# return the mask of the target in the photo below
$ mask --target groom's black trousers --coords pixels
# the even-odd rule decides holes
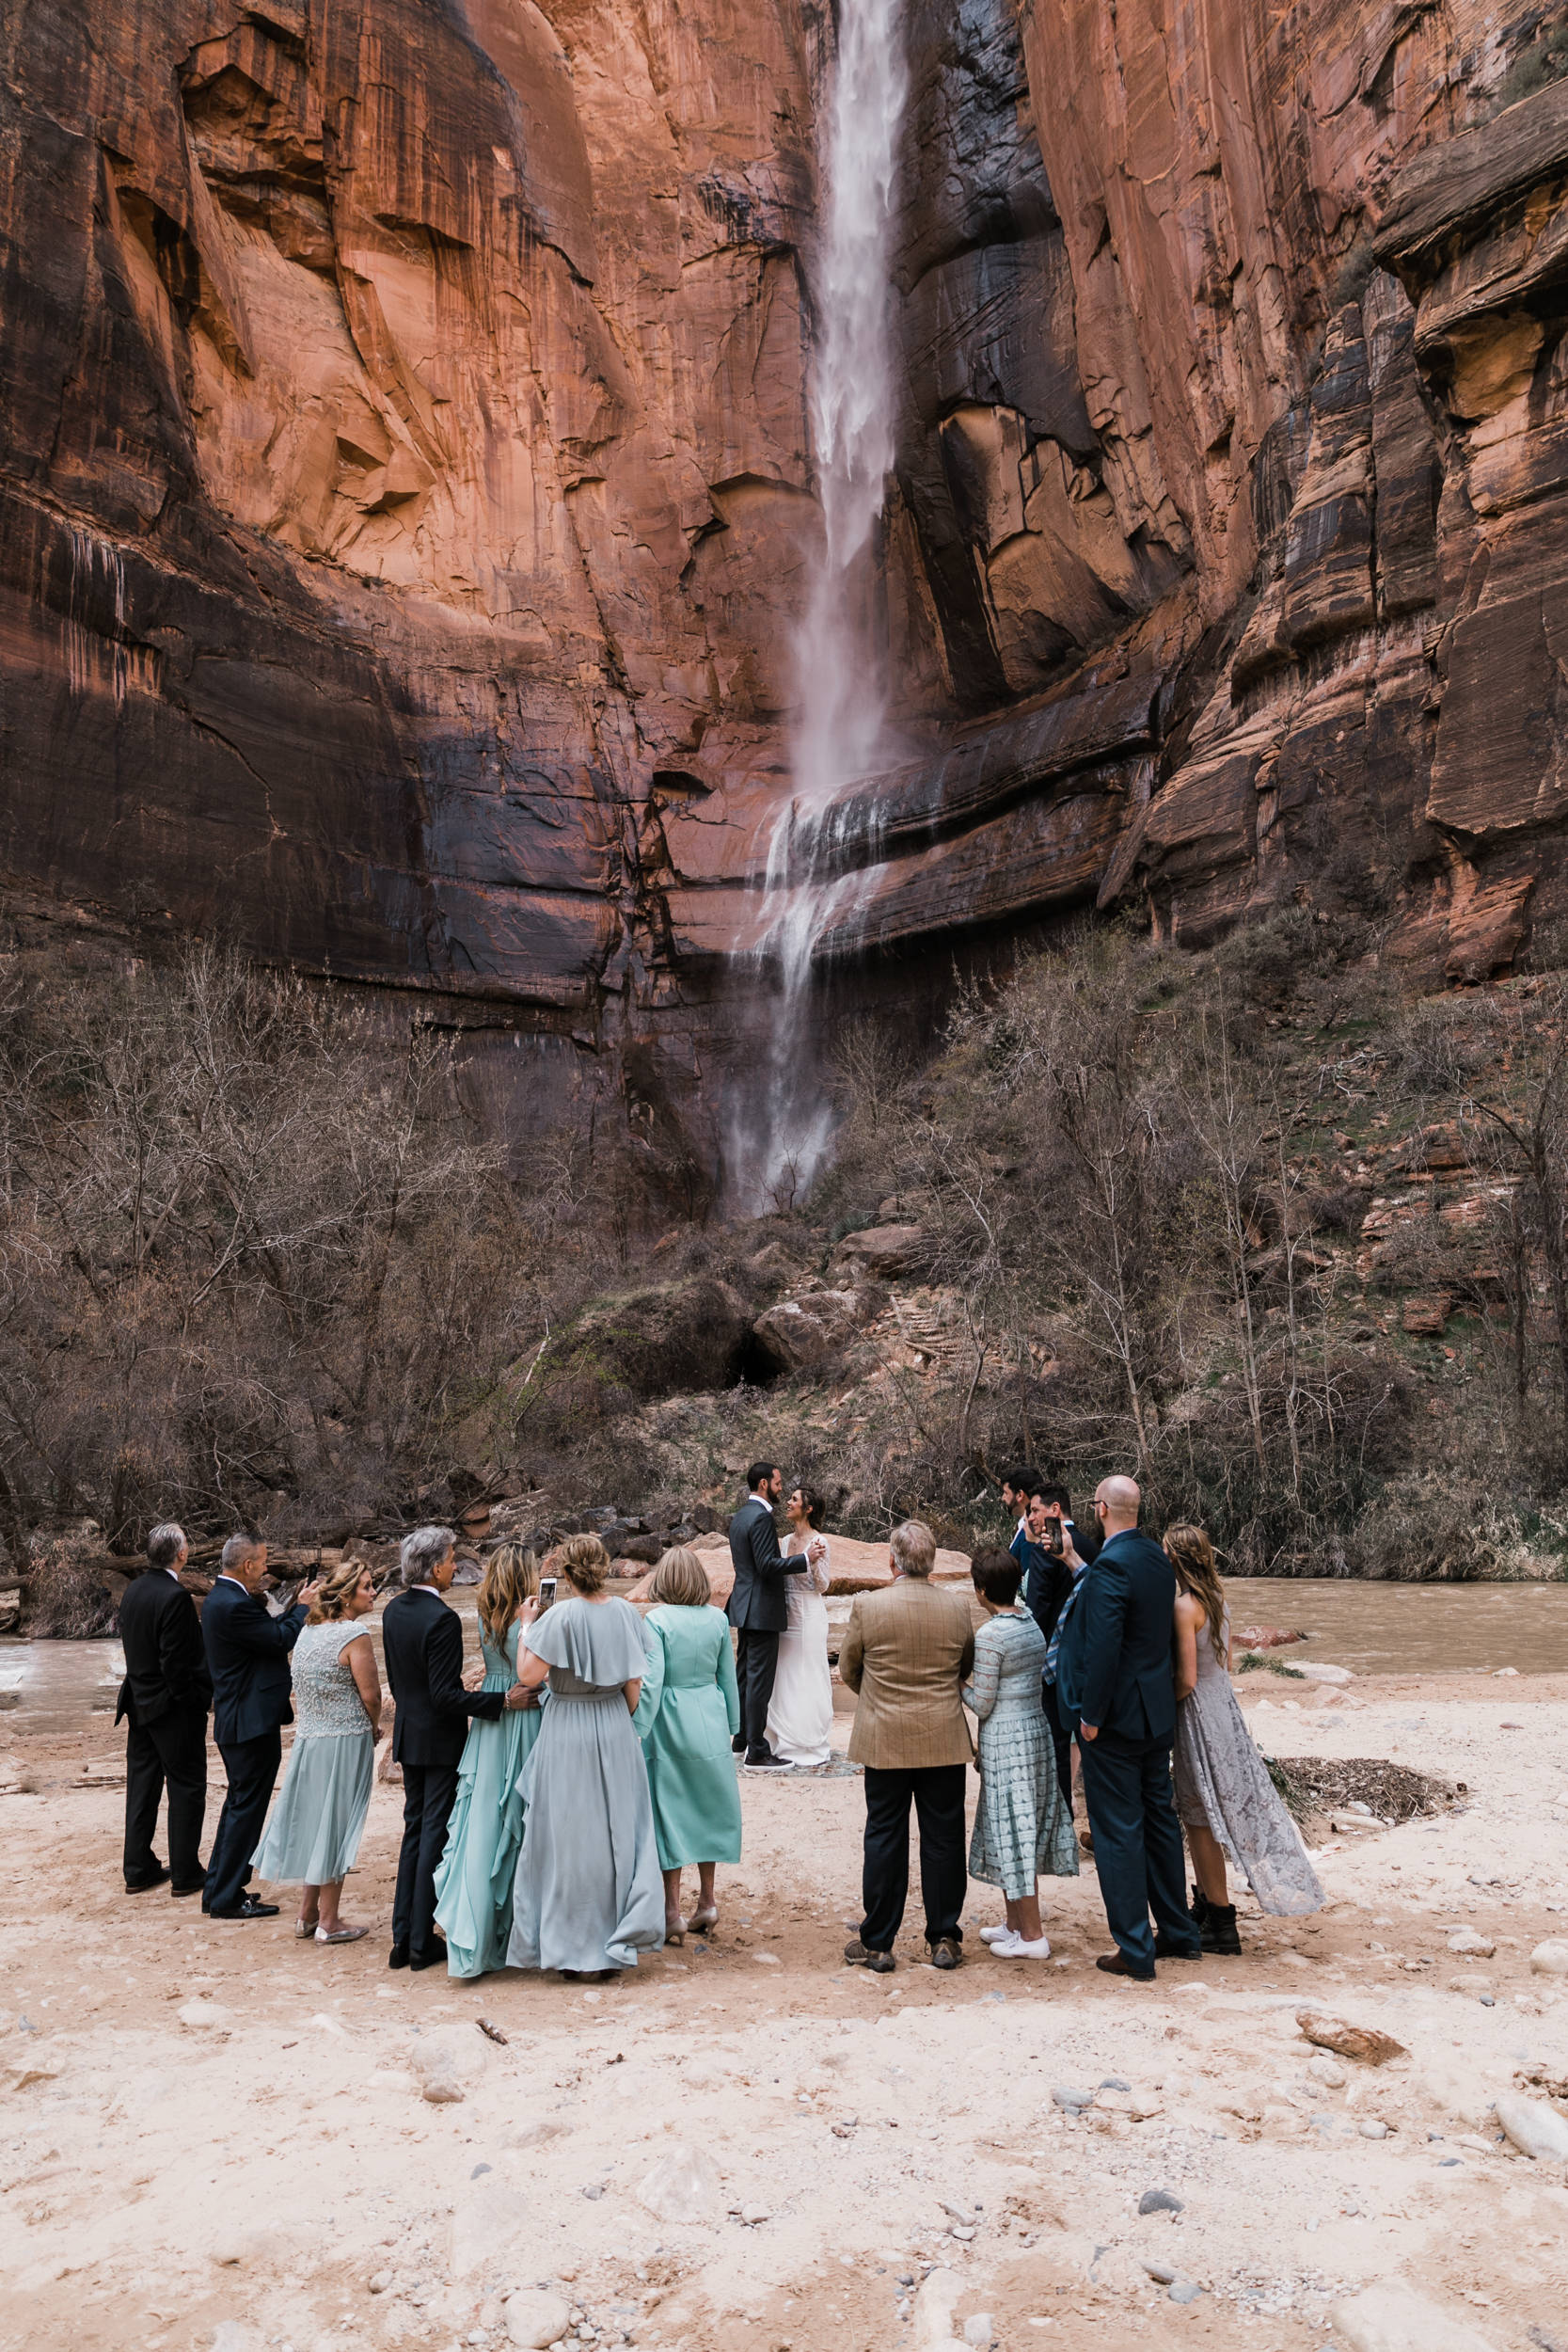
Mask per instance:
[[[756,1759],[768,1753],[767,1720],[775,1681],[780,1636],[778,1631],[740,1628],[736,1637],[736,1674],[742,1732],[747,1758]]]
[[[868,1950],[891,1951],[903,1918],[909,1884],[909,1816],[911,1800],[917,1816],[926,1939],[931,1945],[945,1937],[961,1942],[960,1915],[969,1883],[964,1835],[967,1766],[961,1764],[904,1770],[864,1768],[866,1813],[863,1879],[863,1920],[860,1938]]]

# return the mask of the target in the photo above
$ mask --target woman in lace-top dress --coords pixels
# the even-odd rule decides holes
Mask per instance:
[[[1051,1950],[1039,1917],[1038,1876],[1070,1876],[1079,1873],[1069,1802],[1059,1787],[1050,1724],[1044,1713],[1041,1677],[1047,1655],[1046,1641],[1031,1614],[1016,1603],[1023,1570],[1020,1560],[995,1548],[975,1554],[971,1576],[987,1622],[976,1632],[973,1677],[962,1696],[978,1722],[978,1769],[982,1779],[969,1857],[970,1876],[1003,1889],[1006,1923],[980,1931],[995,1957],[1044,1960]]]
[[[1229,1615],[1209,1537],[1199,1527],[1180,1524],[1167,1532],[1163,1544],[1176,1572],[1175,1635],[1177,1717],[1173,1767],[1177,1803],[1197,1878],[1192,1907],[1206,1952],[1236,1955],[1242,1948],[1227,1877],[1227,1860],[1243,1872],[1263,1912],[1296,1916],[1321,1908],[1323,1894],[1297,1833],[1247,1727],[1229,1680]]]
[[[301,1629],[291,1660],[296,1731],[277,1804],[252,1863],[261,1878],[275,1883],[301,1883],[303,1895],[294,1935],[326,1945],[359,1940],[369,1930],[346,1925],[339,1913],[342,1882],[356,1857],[372,1792],[375,1744],[380,1736],[381,1689],[374,1655],[364,1623],[374,1604],[372,1574],[362,1562],[351,1559],[323,1581],[308,1623]]]
[[[786,1629],[780,1635],[775,1679],[767,1720],[767,1740],[775,1756],[797,1768],[817,1767],[830,1761],[833,1700],[828,1647],[829,1623],[825,1598],[832,1576],[827,1540],[819,1535],[825,1500],[814,1487],[799,1486],[785,1504],[789,1547],[807,1553],[809,1564],[805,1573],[784,1578],[788,1615]],[[816,1537],[821,1545],[818,1556],[812,1559],[808,1549]]]

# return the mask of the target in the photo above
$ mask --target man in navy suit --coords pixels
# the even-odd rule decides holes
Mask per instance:
[[[252,1855],[260,1841],[281,1759],[280,1726],[293,1721],[290,1656],[317,1588],[306,1585],[295,1604],[275,1619],[261,1596],[268,1560],[265,1543],[237,1534],[225,1543],[220,1575],[202,1607],[201,1629],[214,1693],[214,1732],[227,1773],[228,1791],[209,1858],[202,1908],[215,1919],[252,1919],[277,1915],[278,1906],[262,1902],[247,1891]]]
[[[783,1471],[774,1464],[760,1460],[747,1470],[748,1497],[729,1524],[729,1538],[735,1579],[725,1613],[737,1632],[736,1663],[741,1731],[731,1743],[749,1770],[791,1770],[768,1745],[767,1721],[776,1673],[779,1641],[789,1621],[784,1577],[803,1573],[823,1549],[820,1537],[814,1537],[805,1553],[783,1556],[773,1515],[783,1490]]]
[[[1084,1786],[1102,1899],[1118,1951],[1096,1961],[1101,1971],[1147,1981],[1154,1979],[1156,1958],[1201,1958],[1201,1942],[1186,1906],[1182,1842],[1172,1792],[1170,1759],[1176,1719],[1173,1661],[1175,1574],[1163,1549],[1138,1531],[1140,1489],[1131,1478],[1103,1480],[1095,1496],[1095,1516],[1106,1538],[1064,1611],[1057,1660],[1057,1693],[1063,1718],[1077,1724]]]

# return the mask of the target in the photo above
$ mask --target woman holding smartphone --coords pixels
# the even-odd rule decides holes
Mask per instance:
[[[504,1967],[512,1925],[514,1883],[526,1811],[518,1782],[542,1724],[539,1698],[492,1721],[474,1720],[468,1729],[444,1855],[435,1873],[436,1922],[447,1939],[449,1976],[465,1979]],[[516,1680],[519,1642],[539,1609],[540,1572],[531,1554],[514,1545],[502,1545],[491,1555],[479,1588],[478,1606],[485,1690],[509,1690]]]

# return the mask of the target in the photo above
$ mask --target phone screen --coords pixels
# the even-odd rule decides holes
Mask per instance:
[[[541,1609],[546,1609],[553,1604],[557,1587],[557,1580],[553,1577],[541,1579],[539,1593]]]

